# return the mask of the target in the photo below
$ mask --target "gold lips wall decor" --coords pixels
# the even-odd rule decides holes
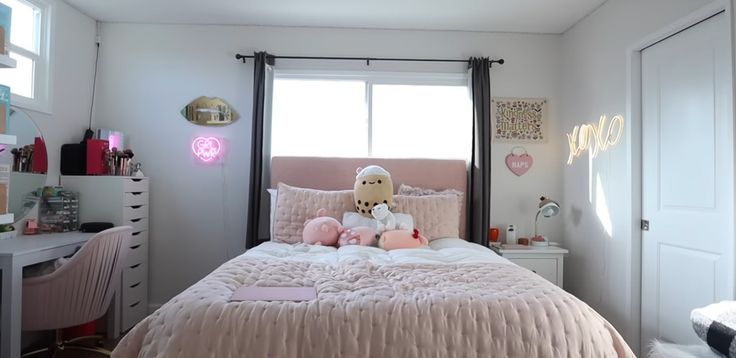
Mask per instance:
[[[230,124],[238,119],[238,114],[230,105],[221,98],[201,96],[188,104],[179,112],[191,123],[206,126],[220,126]]]

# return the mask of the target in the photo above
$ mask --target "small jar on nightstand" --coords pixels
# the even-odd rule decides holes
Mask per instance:
[[[563,264],[564,256],[568,254],[568,250],[557,246],[541,247],[527,247],[519,248],[515,244],[515,248],[491,247],[497,254],[520,266],[528,269],[541,276],[559,287],[563,287]]]

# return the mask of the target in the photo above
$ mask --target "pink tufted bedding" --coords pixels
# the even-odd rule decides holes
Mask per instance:
[[[410,249],[387,252],[373,247],[348,246],[338,250],[327,247],[265,243],[228,262],[166,304],[131,330],[114,350],[113,357],[634,357],[633,353],[613,327],[592,309],[571,295],[534,274],[499,257],[486,248],[457,239],[442,239],[432,242],[432,249]],[[315,286],[318,293],[318,300],[306,302],[227,302],[233,291],[244,285],[269,286]]]

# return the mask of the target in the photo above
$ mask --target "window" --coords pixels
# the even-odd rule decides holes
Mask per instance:
[[[4,4],[12,8],[10,43],[6,44],[9,56],[17,61],[17,68],[0,70],[0,83],[11,87],[12,99],[13,104],[32,109],[48,112],[48,78],[49,72],[48,67],[48,5],[41,0],[0,0]]]
[[[275,72],[272,100],[271,156],[371,157],[406,158],[470,159],[472,147],[472,105],[468,90],[466,76],[458,74],[348,74],[303,74]]]

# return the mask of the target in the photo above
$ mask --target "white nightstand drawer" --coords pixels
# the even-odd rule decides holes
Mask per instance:
[[[551,246],[547,248],[532,248],[515,245],[505,245],[501,246],[495,246],[491,247],[494,252],[501,256],[518,265],[534,272],[559,287],[563,287],[563,276],[564,256],[568,254],[568,250],[557,246]]]
[[[557,264],[558,260],[554,258],[514,258],[509,260],[520,266],[528,269],[548,280],[556,285],[558,284],[557,279],[558,275],[557,268]]]

